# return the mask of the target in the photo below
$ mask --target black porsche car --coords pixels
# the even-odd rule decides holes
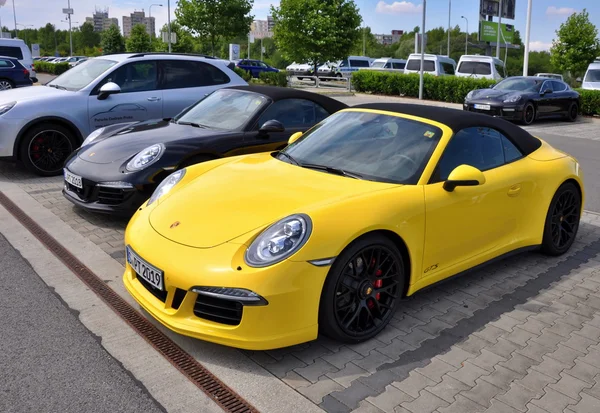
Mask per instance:
[[[549,117],[562,117],[574,122],[577,117],[580,105],[580,98],[579,93],[575,91],[567,84],[561,80],[539,77],[510,77],[500,82],[490,89],[473,90],[466,96],[463,109],[469,111],[482,113],[515,121],[528,125],[539,119]]]
[[[259,152],[277,151],[285,147],[290,136],[297,132],[303,132],[327,117],[348,106],[329,97],[296,89],[261,86],[239,86],[220,89],[212,93],[174,118],[133,123],[118,124],[99,129],[89,135],[82,145],[65,161],[63,194],[70,201],[80,207],[93,211],[125,215],[130,215],[150,196],[158,184],[173,171],[194,164],[223,157]]]

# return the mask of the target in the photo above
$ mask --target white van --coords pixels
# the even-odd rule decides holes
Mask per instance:
[[[350,56],[347,58],[342,60],[338,68],[340,73],[344,77],[350,77],[353,72],[357,71],[361,68],[369,68],[371,65],[371,63],[374,59],[364,56]]]
[[[456,68],[456,61],[446,56],[429,54],[424,54],[424,72],[434,76],[454,75]],[[405,68],[404,73],[419,73],[420,69],[421,53],[409,54],[409,56]]]
[[[375,59],[371,65],[370,69],[374,70],[391,71],[404,71],[407,61],[403,59],[400,59],[385,57],[383,58]]]
[[[505,76],[505,65],[503,61],[495,57],[478,55],[463,55],[459,60],[456,72],[456,76],[461,77],[483,78],[495,80],[502,80]]]
[[[600,90],[600,56],[594,62],[589,65],[585,75],[583,79],[582,88],[588,90]]]
[[[33,65],[33,58],[30,50],[23,40],[19,39],[10,39],[0,38],[0,56],[4,56],[16,58],[30,73],[30,78],[34,83],[38,81]]]

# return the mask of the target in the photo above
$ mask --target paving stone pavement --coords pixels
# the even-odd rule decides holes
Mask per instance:
[[[549,258],[536,253],[527,253],[494,263],[482,269],[446,282],[405,300],[389,326],[375,339],[357,345],[344,345],[325,338],[292,347],[265,352],[243,351],[245,355],[328,412],[388,412],[392,413],[547,412],[600,413],[600,214],[584,213],[578,237],[570,252],[563,257]],[[123,238],[126,220],[88,213],[72,206],[61,194],[62,177],[39,178],[12,164],[0,163],[0,181],[14,182],[68,225],[90,239],[119,262],[124,263]]]

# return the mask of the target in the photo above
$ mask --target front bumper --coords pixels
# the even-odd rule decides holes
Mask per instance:
[[[164,272],[164,287],[166,291],[162,292],[141,281],[131,266],[127,262],[123,278],[126,289],[147,312],[168,328],[180,334],[224,345],[251,350],[264,350],[285,347],[316,339],[318,332],[318,311],[321,292],[329,267],[318,267],[306,262],[295,262],[287,260],[266,268],[251,268],[245,264],[243,257],[246,246],[241,244],[227,243],[211,248],[194,248],[175,243],[154,231],[148,221],[148,213],[143,206],[141,211],[135,214],[128,226],[124,240],[140,257]],[[226,311],[229,315],[233,314],[227,303],[209,300],[193,291],[194,287],[213,287],[242,288],[255,292],[265,299],[268,304],[259,306],[238,304],[239,321],[227,324],[214,321],[214,317],[204,315],[203,308],[213,312]]]
[[[466,103],[463,103],[463,110],[467,111],[472,112],[480,113],[509,120],[521,120],[523,117],[523,106],[501,106],[497,104],[481,103],[481,104],[487,105],[491,106],[489,110],[481,109],[476,109],[475,105],[480,103],[470,102]]]
[[[313,72],[312,71],[302,70],[292,70],[288,72],[289,75],[296,76],[312,76],[313,74]]]

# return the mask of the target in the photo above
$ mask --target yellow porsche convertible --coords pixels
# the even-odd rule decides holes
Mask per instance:
[[[346,109],[334,114],[302,135],[293,135],[287,148],[279,152],[239,156],[210,161],[173,172],[131,219],[125,235],[127,262],[123,280],[127,289],[143,308],[171,330],[200,339],[246,349],[271,349],[313,340],[320,333],[348,343],[370,339],[384,329],[397,310],[401,311],[403,298],[427,286],[506,254],[536,248],[549,255],[565,254],[577,235],[584,197],[582,174],[578,161],[518,127],[498,118],[448,109],[400,104],[369,104]]]

